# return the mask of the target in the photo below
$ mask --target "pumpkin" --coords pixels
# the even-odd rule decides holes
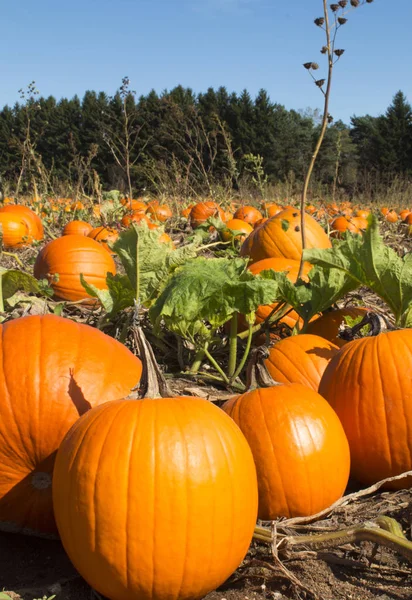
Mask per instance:
[[[274,216],[283,210],[283,208],[277,204],[275,203],[271,203],[265,202],[262,204],[262,208],[264,216],[269,218]]]
[[[51,480],[56,451],[71,425],[85,412],[95,405],[129,394],[140,380],[143,364],[125,346],[95,328],[53,315],[23,317],[0,324],[0,528],[29,533],[56,534],[52,505]]]
[[[129,210],[133,211],[134,212],[145,212],[148,208],[146,203],[140,200],[136,199],[123,199],[121,202],[123,206],[124,206]]]
[[[69,235],[82,235],[87,236],[93,229],[92,225],[84,221],[76,220],[70,222],[66,224],[62,232],[62,236]]]
[[[53,496],[57,524],[64,547],[77,570],[94,589],[112,600],[193,600],[201,598],[224,582],[244,558],[252,538],[257,514],[257,488],[256,471],[249,446],[237,426],[219,409],[204,399],[181,397],[110,402],[94,409],[77,421],[60,446],[54,471]]]
[[[360,232],[366,230],[368,226],[368,223],[367,218],[360,216],[355,216],[350,219],[350,221],[354,226],[358,228]]]
[[[211,217],[220,217],[223,222],[225,216],[224,212],[215,202],[211,201],[207,201],[198,203],[192,207],[190,214],[190,221],[193,228],[197,227],[206,221]]]
[[[249,391],[226,402],[223,408],[234,420],[244,434],[252,450],[257,470],[259,497],[259,519],[271,520],[282,516],[289,517],[312,515],[329,506],[343,494],[347,484],[350,466],[349,446],[342,426],[336,414],[328,404],[317,392],[301,384],[291,383]]]
[[[375,337],[367,337],[347,343],[331,361],[325,371],[320,384],[319,391],[328,401],[339,416],[348,438],[352,459],[352,474],[360,482],[368,485],[385,478],[395,476],[412,469],[412,405],[411,384],[412,362],[412,329],[404,329],[381,334]],[[394,482],[390,487],[397,489],[410,486],[411,480]]]
[[[370,214],[370,210],[366,209],[358,209],[354,212],[354,216],[362,218],[367,219]]]
[[[164,204],[162,205],[152,205],[148,207],[146,213],[156,221],[165,222],[173,216],[173,214],[169,206]]]
[[[331,237],[339,238],[347,231],[359,234],[360,230],[358,226],[350,219],[344,216],[339,216],[332,220],[330,224],[331,230]]]
[[[237,210],[234,215],[234,219],[239,219],[252,225],[264,217],[259,210],[252,206],[243,206]]]
[[[100,243],[103,248],[110,253],[114,253],[108,244],[109,243],[114,243],[117,239],[119,235],[118,231],[114,229],[108,228],[104,226],[100,226],[93,229],[89,232],[88,237]]]
[[[285,338],[280,341],[269,349],[269,357],[263,362],[269,373],[274,380],[281,383],[300,383],[318,391],[320,380],[329,362],[339,350],[339,347],[319,336],[308,334],[300,334]]]
[[[411,212],[407,214],[403,220],[404,223],[408,225],[412,225],[412,212]]]
[[[296,209],[286,209],[269,219],[251,233],[242,245],[240,254],[243,256],[250,256],[252,263],[266,258],[272,258],[283,257],[299,261],[302,253],[302,246],[300,220],[300,212]],[[306,238],[306,248],[331,248],[331,243],[327,235],[317,221],[312,217],[305,213]]]
[[[7,205],[0,208],[0,213],[7,213],[14,214],[19,221],[22,220],[27,224],[28,230],[28,235],[35,240],[42,240],[44,236],[44,230],[43,225],[40,218],[33,210],[26,206],[22,205]]]
[[[317,319],[307,325],[305,333],[323,337],[331,342],[336,346],[341,347],[345,345],[347,341],[339,337],[340,326],[345,324],[345,317],[350,317],[351,319],[355,319],[359,317],[364,317],[368,310],[366,307],[346,306],[345,308],[328,311]]]
[[[34,276],[38,279],[48,279],[49,283],[53,289],[55,297],[62,300],[75,301],[91,298],[80,283],[80,274],[84,275],[86,281],[100,289],[107,289],[106,280],[107,273],[116,274],[115,264],[110,254],[96,241],[88,237],[80,235],[67,235],[51,241],[42,248],[37,257],[34,266]]]
[[[226,222],[226,229],[223,230],[221,234],[224,241],[229,241],[233,239],[240,240],[244,240],[253,230],[252,226],[248,223],[239,219],[232,219]],[[234,231],[242,232],[234,237]]]
[[[149,229],[154,229],[158,228],[158,225],[152,222],[147,215],[141,212],[133,212],[132,214],[123,216],[121,220],[121,225],[125,227],[129,227],[133,222],[138,223],[146,223]]]
[[[391,210],[384,215],[385,220],[391,223],[394,223],[398,221],[398,216],[396,212],[397,211]]]
[[[2,237],[2,243],[5,248],[18,248],[30,244],[33,240],[32,236],[30,236],[29,229],[26,221],[22,220],[19,216],[12,213],[0,213],[0,230]]]
[[[411,212],[409,209],[404,209],[400,211],[399,215],[400,219],[404,222],[406,222],[405,220]]]

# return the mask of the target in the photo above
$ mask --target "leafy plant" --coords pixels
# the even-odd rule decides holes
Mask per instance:
[[[233,384],[239,375],[246,361],[250,348],[255,311],[259,305],[270,303],[278,294],[278,283],[274,280],[256,277],[247,270],[247,259],[211,258],[199,257],[189,261],[182,267],[177,269],[167,282],[162,292],[148,313],[158,332],[162,324],[170,331],[191,342],[198,351],[190,372],[195,373],[199,368],[202,360],[205,356],[215,368],[224,382]],[[209,350],[212,342],[216,340],[217,329],[231,320],[229,339],[229,357],[227,373],[218,365]],[[237,317],[238,313],[245,315],[249,326],[248,339],[242,359],[237,365]]]
[[[200,238],[195,238],[191,244],[176,249],[169,243],[163,243],[159,240],[163,233],[162,229],[150,230],[144,225],[137,226],[132,225],[129,229],[121,233],[112,247],[117,254],[125,270],[125,275],[114,275],[108,274],[106,281],[108,289],[104,290],[99,289],[88,282],[86,277],[81,276],[81,282],[86,291],[92,296],[100,300],[110,318],[126,307],[133,306],[135,302],[148,308],[154,301],[158,295],[169,275],[175,268],[185,263],[188,259],[196,256],[196,250],[199,245]]]

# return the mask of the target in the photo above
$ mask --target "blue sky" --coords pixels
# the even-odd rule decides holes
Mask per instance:
[[[122,76],[127,75],[138,95],[147,93],[153,88],[159,92],[179,84],[199,92],[224,85],[230,91],[241,92],[245,87],[254,96],[260,88],[266,89],[273,101],[295,109],[315,108],[322,106],[322,96],[302,66],[303,61],[317,61],[323,68],[324,58],[319,51],[324,42],[323,32],[313,24],[313,19],[322,15],[322,0],[69,0],[17,0],[3,3],[1,14],[2,24],[0,106],[18,101],[18,90],[34,80],[42,96],[71,97],[76,94],[81,97],[88,88],[113,94],[120,85]],[[337,46],[347,50],[335,68],[330,113],[348,123],[351,115],[371,114],[375,116],[384,112],[400,88],[412,104],[412,53],[410,44],[412,8],[411,0],[375,0],[354,11],[339,32]],[[319,77],[326,71],[320,68]]]

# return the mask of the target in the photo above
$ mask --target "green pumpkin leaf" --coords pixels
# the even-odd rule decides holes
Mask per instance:
[[[126,307],[133,306],[134,300],[134,291],[127,276],[123,275],[115,275],[108,273],[106,280],[108,289],[99,289],[86,281],[82,273],[80,276],[80,280],[87,293],[91,296],[99,300],[107,313],[115,315]]]
[[[159,238],[163,234],[163,230],[150,230],[142,224],[138,227],[133,226],[121,234],[113,245],[113,249],[119,257],[129,279],[131,285],[135,292],[135,296],[144,306],[149,306],[157,296],[168,276],[174,269],[196,255],[196,247],[200,241],[197,240],[193,243],[177,249],[171,244],[159,242]]]
[[[18,291],[23,291],[27,293],[41,293],[41,288],[38,281],[31,275],[22,271],[11,269],[0,268],[0,274],[2,281],[2,291],[4,300],[14,295]]]
[[[209,258],[199,257],[189,261],[183,266],[177,269],[169,279],[160,295],[149,311],[149,316],[157,328],[163,320],[168,328],[178,333],[196,330],[204,335],[206,324],[213,330],[227,322],[235,312],[248,315],[254,312],[259,305],[270,303],[276,299],[278,292],[277,282],[256,277],[247,270],[247,260],[240,258],[233,259],[225,258]],[[203,322],[203,330],[198,324]]]
[[[336,243],[332,249],[323,250],[313,249],[304,251],[304,259],[325,269],[337,269],[353,280],[359,285],[367,286],[384,300],[393,312],[397,324],[401,326],[412,326],[412,253],[407,254],[403,259],[391,248],[385,244],[379,233],[377,217],[371,216],[369,220],[369,225],[363,236],[356,236],[349,234],[343,240]]]

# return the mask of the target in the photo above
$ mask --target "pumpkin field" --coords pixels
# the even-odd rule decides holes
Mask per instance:
[[[311,599],[409,599],[412,582],[411,500],[412,452],[412,207],[365,205],[319,198],[307,205],[302,219],[297,198],[266,200],[231,198],[222,200],[143,197],[132,199],[112,190],[102,200],[35,197],[4,198],[0,211],[2,233],[0,319],[0,599],[216,600]],[[302,223],[305,228],[305,246],[302,250]]]

